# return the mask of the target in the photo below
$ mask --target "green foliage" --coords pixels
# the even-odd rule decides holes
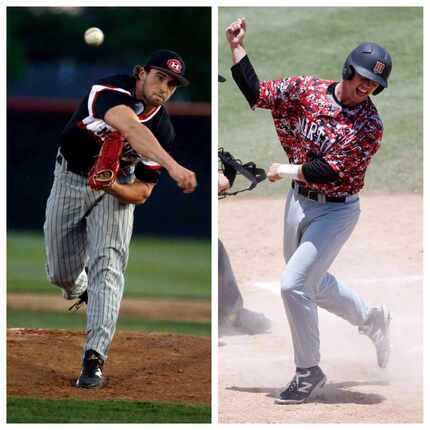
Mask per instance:
[[[317,76],[327,79],[340,79],[342,66],[349,52],[362,41],[374,41],[386,47],[391,53],[393,60],[393,69],[388,89],[373,99],[384,122],[385,131],[382,147],[373,160],[366,176],[366,189],[373,191],[422,191],[423,101],[423,79],[422,75],[423,47],[423,17],[422,8],[341,7],[337,8],[221,8],[219,15],[219,71],[227,77],[228,81],[219,87],[219,117],[220,123],[219,140],[221,145],[243,161],[252,159],[267,169],[272,162],[285,162],[285,155],[278,141],[269,111],[259,110],[252,112],[228,72],[231,65],[231,54],[223,31],[235,18],[246,17],[248,24],[246,49],[260,79],[264,80],[303,74]],[[274,184],[263,183],[251,194],[254,196],[285,193],[285,181]],[[241,196],[251,197],[248,192]]]
[[[208,299],[211,295],[211,258],[210,241],[167,240],[138,237],[134,237],[130,247],[130,255],[128,267],[126,272],[125,297],[159,297]],[[45,273],[45,260],[43,238],[40,233],[31,233],[9,232],[7,240],[7,283],[8,291],[15,292],[41,292],[59,294],[59,289],[48,282]]]
[[[202,405],[187,405],[179,404],[114,400],[99,401],[68,399],[60,400],[14,397],[8,397],[7,406],[7,423],[211,423],[211,411],[210,406]]]
[[[64,312],[49,312],[9,309],[7,313],[7,322],[9,327],[28,328],[61,329],[85,330],[86,326],[86,317],[85,313],[73,313],[66,311],[71,303],[64,301]],[[165,321],[147,320],[137,317],[126,317],[120,316],[118,323],[118,330],[140,331],[153,332],[163,332],[194,335],[199,336],[210,336],[211,332],[211,327],[210,322],[205,323],[177,321]]]

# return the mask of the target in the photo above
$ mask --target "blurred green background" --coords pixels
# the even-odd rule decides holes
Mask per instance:
[[[319,8],[311,7],[295,8],[280,7],[276,8],[221,8],[219,12],[219,72],[227,77],[227,82],[219,86],[219,144],[244,162],[252,160],[265,169],[273,162],[284,162],[286,158],[276,136],[270,111],[258,109],[253,113],[231,77],[231,53],[225,38],[224,29],[237,18],[245,17],[248,25],[245,46],[259,78],[265,80],[296,75],[312,75],[327,79],[340,80],[343,63],[351,50],[363,41],[372,41],[382,45],[392,54],[393,68],[389,81],[389,87],[373,99],[384,122],[384,138],[381,148],[372,161],[367,173],[364,191],[377,192],[422,192],[423,114],[423,8],[395,7],[355,7]],[[264,182],[251,193],[243,193],[237,198],[285,194],[284,180],[268,186]]]
[[[135,64],[142,63],[153,50],[166,48],[179,52],[185,60],[191,85],[176,95],[174,99],[185,97],[193,101],[209,101],[211,94],[210,72],[211,66],[207,59],[211,41],[210,23],[211,11],[209,7],[192,8],[188,7],[165,8],[161,7],[7,7],[7,62],[8,82],[24,78],[30,65],[62,63],[63,68],[88,66],[114,67],[130,71]],[[100,27],[105,35],[104,44],[95,48],[85,44],[83,38],[84,31],[90,27]]]

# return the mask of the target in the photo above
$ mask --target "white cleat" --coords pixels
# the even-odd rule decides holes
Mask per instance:
[[[378,366],[382,368],[386,367],[389,361],[391,349],[390,334],[390,330],[391,316],[389,311],[384,304],[370,309],[369,315],[364,325],[359,327],[359,332],[368,336],[374,344],[376,349]]]

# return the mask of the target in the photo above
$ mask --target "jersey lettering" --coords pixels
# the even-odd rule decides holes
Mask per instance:
[[[298,126],[296,130],[298,129],[302,137],[313,142],[320,148],[320,152],[323,153],[328,150],[333,143],[327,136],[324,130],[324,126],[319,126],[317,123],[309,121],[306,117],[302,117],[298,119]]]

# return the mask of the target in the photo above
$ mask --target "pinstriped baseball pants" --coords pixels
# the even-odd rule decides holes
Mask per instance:
[[[129,246],[133,225],[134,205],[121,203],[118,199],[102,191],[95,191],[88,187],[85,177],[67,171],[67,161],[63,159],[62,164],[56,163],[54,174],[54,182],[47,203],[44,228],[47,263],[46,268],[49,281],[63,289],[65,298],[76,298],[87,289],[88,293],[87,320],[87,335],[84,351],[91,349],[97,351],[105,360],[115,331],[124,287],[124,273],[128,259]]]

